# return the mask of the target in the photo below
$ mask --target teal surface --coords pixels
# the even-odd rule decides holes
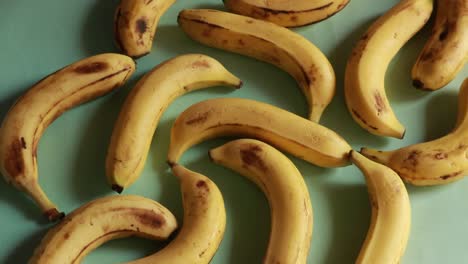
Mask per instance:
[[[162,18],[151,54],[138,60],[138,69],[129,83],[115,93],[67,112],[49,127],[40,141],[38,155],[40,182],[51,199],[68,212],[95,198],[113,194],[105,182],[104,161],[113,125],[125,96],[140,76],[162,61],[180,54],[196,52],[207,54],[217,59],[244,81],[244,87],[234,92],[222,87],[213,88],[188,94],[176,100],[163,116],[154,139],[144,172],[139,179],[126,193],[139,194],[156,200],[172,210],[181,223],[182,210],[179,187],[175,177],[170,174],[165,162],[171,124],[179,113],[193,103],[213,97],[244,97],[270,103],[301,115],[306,116],[306,102],[294,80],[288,75],[275,67],[249,58],[206,47],[191,40],[177,27],[176,18],[180,9],[203,7],[223,9],[221,1],[208,0],[200,1],[179,0]],[[452,129],[456,116],[457,90],[464,77],[468,77],[468,66],[446,88],[434,93],[421,92],[411,87],[410,70],[430,31],[429,25],[408,43],[395,58],[387,72],[387,93],[398,117],[408,129],[404,140],[381,138],[371,135],[360,128],[352,119],[345,107],[343,95],[343,76],[345,64],[353,45],[374,19],[399,1],[353,0],[342,12],[324,22],[294,30],[313,42],[328,56],[337,74],[337,95],[324,114],[322,123],[338,132],[358,150],[362,145],[386,150],[439,137]],[[14,100],[40,78],[72,62],[98,53],[117,51],[113,41],[113,13],[118,0],[86,0],[74,1],[52,0],[0,1],[0,119],[4,116]],[[313,237],[308,263],[328,263],[333,264],[354,263],[370,223],[370,209],[366,187],[362,174],[353,166],[336,169],[319,168],[297,159],[292,159],[304,176],[309,189],[314,211]],[[412,226],[410,240],[402,263],[411,264],[468,263],[467,245],[468,241],[468,179],[450,185],[435,187],[408,187],[412,208]],[[268,204],[264,196],[256,186],[239,175],[211,163],[207,156],[207,149],[221,144],[225,140],[214,140],[202,144],[188,151],[183,160],[186,166],[206,175],[216,182],[224,195],[227,212],[227,230],[223,241],[212,263],[260,263],[268,242],[270,219]],[[37,208],[26,196],[0,180],[0,263],[17,264],[26,262],[51,224],[43,223]],[[90,254],[83,262],[105,264],[132,260],[149,254],[161,246],[159,242],[130,238],[107,243]]]

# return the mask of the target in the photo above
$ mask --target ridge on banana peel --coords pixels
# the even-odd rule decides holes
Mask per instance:
[[[106,159],[106,172],[108,181],[114,191],[120,193],[134,182],[140,175],[144,167],[152,140],[160,118],[168,106],[175,98],[193,90],[220,85],[225,85],[238,88],[242,85],[242,81],[226,70],[220,62],[208,56],[200,54],[185,54],[168,60],[158,65],[152,70],[142,77],[129,94],[123,105],[113,131]]]
[[[388,101],[385,90],[385,76],[389,63],[405,43],[425,25],[431,14],[433,7],[433,0],[402,0],[382,16],[376,20],[356,44],[348,61],[345,74],[345,96],[347,107],[353,118],[360,126],[369,132],[376,135],[400,138],[404,137],[405,129],[395,115]]]
[[[329,0],[307,1],[292,0],[288,1],[274,0],[263,1],[265,0],[223,0],[225,6],[231,11],[238,14],[275,23],[275,24],[287,27],[295,27],[302,26],[318,22],[327,19],[343,9],[349,2],[349,0]]]
[[[270,63],[289,73],[297,82],[305,96],[309,105],[309,119],[318,123],[324,110],[330,103],[335,93],[335,74],[333,68],[325,55],[314,45],[302,36],[290,30],[272,23],[243,16],[215,10],[205,9],[187,9],[180,12],[178,18],[179,25],[188,36],[205,45],[248,56]]]
[[[343,138],[333,131],[321,125],[274,106],[249,99],[231,98],[216,98],[202,101],[191,106],[179,115],[172,126],[168,158],[168,164],[175,164],[186,150],[192,146],[202,141],[223,136],[239,136],[257,138],[313,164],[324,167],[336,167],[349,165],[349,154],[351,147]]]
[[[166,240],[177,227],[177,223],[175,217],[170,211],[160,204],[155,201],[136,195],[122,195],[120,196],[111,196],[94,200],[82,206],[67,216],[56,226],[49,230],[35,251],[33,257],[29,260],[29,264],[51,264],[80,263],[83,258],[93,250],[109,240],[131,236],[137,236],[157,240]]]
[[[417,88],[431,91],[439,89],[446,85],[456,77],[468,60],[468,1],[464,0],[437,0],[437,12],[435,21],[431,35],[424,48],[418,58],[412,70],[413,85]]]
[[[37,204],[48,219],[53,220],[62,218],[64,214],[59,212],[56,205],[50,201],[40,186],[38,181],[37,154],[38,143],[45,129],[64,112],[69,109],[110,92],[123,84],[135,70],[135,63],[131,58],[123,55],[108,53],[94,56],[81,60],[63,68],[39,81],[21,96],[17,100],[6,115],[0,127],[0,170],[6,181],[22,191],[26,192]]]
[[[130,264],[151,264],[155,263],[176,264],[184,263],[197,264],[206,264],[210,262],[217,250],[224,234],[226,223],[226,215],[223,198],[217,186],[207,177],[195,172],[191,171],[180,165],[175,164],[171,167],[173,174],[180,180],[184,214],[183,225],[176,237],[165,247],[152,255],[129,263]]]
[[[359,255],[356,264],[369,264],[382,263],[395,264],[400,263],[400,258],[403,256],[409,237],[411,222],[411,209],[410,202],[406,188],[399,176],[389,168],[373,161],[367,158],[355,151],[351,151],[351,160],[362,172],[366,179],[372,210],[371,223],[366,238]]]
[[[138,58],[146,55],[151,52],[151,51],[156,30],[160,17],[171,7],[175,0],[121,0],[116,10],[114,20],[114,32],[116,43],[123,53],[134,58]]]
[[[213,162],[229,168],[244,176],[256,184],[265,194],[270,204],[272,224],[268,248],[262,263],[306,263],[311,241],[313,220],[311,202],[307,187],[301,174],[292,162],[284,155],[274,148],[260,141],[249,139],[242,139],[229,142],[219,147],[209,150],[209,156]]]
[[[406,181],[415,185],[437,185],[450,183],[463,178],[468,172],[468,164],[467,160],[468,154],[468,77],[463,83],[460,89],[458,97],[458,117],[456,126],[454,130],[441,138],[426,142],[412,145],[391,151],[383,151],[366,148],[361,148],[361,153],[369,158],[387,166],[391,168],[395,171]]]

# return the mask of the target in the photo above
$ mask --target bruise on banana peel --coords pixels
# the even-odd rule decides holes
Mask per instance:
[[[155,35],[157,26],[160,18],[175,1],[176,0],[121,0],[121,1],[116,10],[114,20],[114,33],[116,42],[123,53],[134,58],[138,58],[146,55],[150,53]]]
[[[347,63],[345,75],[345,94],[346,104],[352,117],[362,128],[375,135],[393,137],[401,139],[405,133],[405,128],[396,117],[391,107],[385,92],[385,75],[389,64],[404,44],[426,24],[432,12],[433,4],[431,0],[402,0],[391,9],[375,21],[357,42]]]
[[[312,206],[307,187],[301,174],[290,160],[278,150],[261,141],[250,139],[239,139],[227,143],[209,151],[210,159],[215,163],[231,169],[237,172],[253,182],[263,191],[268,200],[271,211],[271,223],[272,223],[267,251],[262,263],[306,263],[312,235],[313,219]]]
[[[131,58],[118,54],[101,54],[78,61],[47,76],[35,84],[14,103],[5,117],[0,128],[0,170],[6,181],[27,194],[38,204],[46,218],[52,221],[62,218],[64,214],[59,212],[55,204],[50,201],[39,185],[37,171],[37,149],[38,143],[44,131],[53,121],[70,108],[74,107],[110,92],[124,83],[133,72],[135,68],[135,64]]]
[[[83,258],[94,249],[98,247],[102,244],[110,240],[131,236],[137,236],[157,240],[165,240],[177,229],[177,223],[175,218],[170,211],[155,201],[140,196],[132,195],[121,195],[119,196],[113,196],[97,199],[84,205],[65,217],[63,221],[49,231],[42,240],[29,262],[31,264],[38,264],[42,263],[47,264],[80,263]]]
[[[272,64],[289,73],[297,82],[305,96],[309,105],[309,119],[318,123],[324,110],[331,101],[335,93],[335,76],[334,71],[330,63],[323,53],[309,41],[300,35],[272,23],[230,13],[207,9],[190,9],[179,12],[178,22],[182,29],[193,39],[206,45],[255,58]]]
[[[453,80],[463,67],[468,60],[468,2],[465,0],[437,0],[437,11],[436,18],[431,35],[419,56],[412,70],[413,86],[419,89],[431,91],[437,90],[443,87]]]
[[[211,260],[216,252],[224,235],[226,224],[226,215],[223,198],[219,189],[210,179],[203,175],[189,170],[182,166],[174,163],[171,169],[174,175],[179,179],[181,188],[183,208],[184,209],[183,224],[179,232],[169,244],[159,251],[147,257],[129,263],[132,264],[142,264],[165,263],[169,264],[190,263],[208,264]]]
[[[218,61],[208,56],[201,54],[184,54],[168,60],[158,65],[141,78],[126,98],[114,127],[106,159],[106,175],[109,183],[114,191],[120,193],[138,179],[144,167],[152,140],[161,116],[174,99],[188,92],[199,89],[222,85],[232,88],[240,88],[242,81],[231,73]]]
[[[213,138],[228,136],[242,136],[260,139],[313,164],[324,167],[333,167],[346,166],[349,162],[348,155],[351,148],[343,138],[328,128],[284,110],[271,105],[252,100],[236,98],[220,98],[202,101],[191,106],[181,113],[172,126],[168,158],[169,164],[175,164],[186,150],[199,142]]]
[[[468,172],[468,114],[468,79],[466,79],[462,85],[458,97],[458,117],[456,126],[454,130],[448,134],[440,138],[426,142],[412,145],[391,151],[383,151],[366,148],[361,148],[361,153],[369,158],[385,165],[391,168],[395,171],[406,181],[415,185],[436,185],[449,183],[463,178]]]
[[[332,16],[343,9],[349,2],[349,0],[337,0],[307,1],[300,1],[296,0],[288,1],[271,0],[267,1],[257,0],[224,0],[224,5],[231,11],[238,14],[275,23],[281,26],[290,27],[297,27],[319,22]]]

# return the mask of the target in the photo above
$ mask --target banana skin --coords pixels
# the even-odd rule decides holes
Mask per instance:
[[[37,154],[37,146],[43,132],[56,118],[69,109],[76,106],[108,93],[122,85],[135,70],[135,63],[131,58],[123,55],[110,53],[93,56],[74,63],[46,77],[34,85],[15,102],[5,117],[0,128],[0,170],[6,181],[27,194],[34,200],[48,219],[53,220],[63,217],[63,213],[59,212],[56,205],[50,201],[38,183]]]
[[[315,122],[319,122],[324,110],[330,103],[334,96],[336,88],[335,74],[332,66],[325,55],[314,45],[310,41],[288,29],[269,22],[220,11],[207,9],[187,9],[180,12],[178,18],[179,25],[188,36],[202,44],[255,58],[261,61],[268,62],[289,73],[297,82],[309,103],[309,119]]]
[[[272,226],[267,250],[262,263],[306,263],[311,241],[313,224],[312,206],[307,187],[301,174],[291,161],[279,151],[265,143],[251,139],[239,139],[210,150],[209,155],[213,162],[234,170],[256,184],[264,193],[268,199],[271,211],[271,220]]]
[[[221,85],[240,88],[242,81],[226,70],[220,62],[208,56],[200,54],[184,54],[168,60],[160,64],[141,78],[126,98],[114,127],[106,159],[106,172],[108,181],[114,190],[120,193],[138,179],[144,167],[155,131],[162,115],[170,103],[176,98],[188,92],[198,89]]]

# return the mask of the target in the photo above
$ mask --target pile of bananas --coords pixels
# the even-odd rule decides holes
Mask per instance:
[[[209,263],[224,236],[226,217],[223,198],[217,186],[207,177],[189,170],[177,162],[186,150],[202,141],[221,136],[245,137],[210,150],[209,155],[213,162],[230,168],[254,182],[265,194],[270,205],[272,222],[270,239],[263,263],[306,263],[312,234],[313,220],[312,205],[307,187],[300,172],[279,149],[320,167],[339,167],[354,163],[365,175],[372,207],[371,226],[356,263],[398,263],[405,250],[409,234],[411,218],[410,202],[403,180],[415,185],[442,185],[460,179],[468,173],[468,78],[461,86],[458,98],[458,117],[455,129],[444,137],[390,151],[363,148],[357,153],[340,135],[318,123],[322,114],[335,95],[335,73],[328,59],[317,47],[300,35],[286,28],[314,23],[327,18],[344,8],[349,0],[329,1],[225,0],[224,4],[232,13],[206,9],[181,10],[177,19],[180,26],[191,38],[206,45],[249,56],[276,65],[294,77],[309,103],[309,115],[307,119],[271,105],[253,100],[234,98],[211,99],[194,104],[180,114],[173,124],[167,161],[173,173],[180,181],[184,212],[183,224],[168,245],[154,254],[130,263]],[[39,185],[36,155],[38,142],[45,129],[59,116],[69,109],[108,93],[124,84],[135,71],[135,59],[148,54],[151,50],[159,18],[176,1],[172,0],[122,0],[117,8],[115,18],[115,38],[123,54],[101,54],[84,59],[67,66],[39,81],[17,100],[4,119],[0,129],[0,170],[6,181],[30,196],[50,221],[61,221],[46,234],[29,263],[77,263],[92,250],[108,240],[129,236],[138,236],[160,240],[167,240],[179,228],[175,216],[161,204],[141,196],[131,195],[110,196],[92,201],[65,216],[47,196]],[[161,115],[175,98],[193,90],[222,85],[240,89],[242,81],[214,59],[202,54],[185,54],[165,61],[143,76],[131,91],[123,105],[113,131],[105,165],[109,186],[119,194],[137,180],[143,169]],[[403,139],[406,130],[393,113],[385,93],[384,82],[387,66],[404,44],[426,24],[434,8],[433,0],[401,0],[398,4],[376,20],[356,44],[348,61],[345,76],[345,95],[347,107],[357,123],[372,134]],[[412,69],[413,85],[419,89],[434,90],[442,88],[454,78],[468,60],[468,0],[440,0],[437,4],[437,14],[432,34]]]

